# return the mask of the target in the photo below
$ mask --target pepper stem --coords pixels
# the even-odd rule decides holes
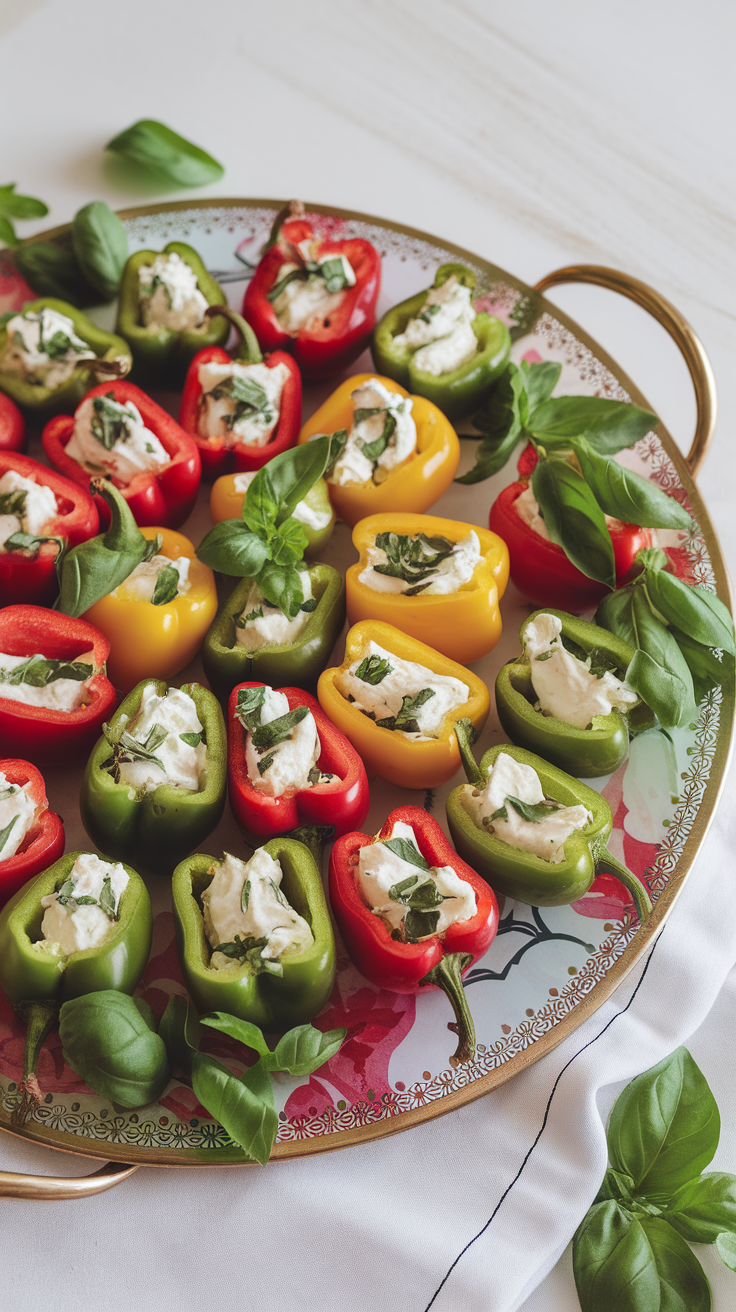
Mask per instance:
[[[307,825],[295,828],[285,836],[299,842],[308,848],[321,872],[325,845],[333,838],[335,832],[335,826]]]
[[[486,781],[473,754],[471,749],[478,736],[472,723],[467,717],[457,720],[454,727],[463,767],[469,783],[477,788],[483,788]]]
[[[291,200],[279,210],[272,225],[268,239],[261,249],[261,255],[265,254],[279,239],[282,226],[288,220],[301,217],[304,213],[304,203],[297,200]]]
[[[146,543],[137,525],[128,503],[120,492],[108,479],[94,478],[90,484],[90,493],[100,495],[106,502],[111,512],[111,523],[103,537],[104,547],[111,551],[127,551],[138,549],[142,541],[144,550]]]
[[[226,305],[210,305],[205,312],[205,319],[220,315],[228,319],[239,335],[239,340],[232,355],[232,359],[241,362],[254,364],[263,362],[263,356],[255,332],[247,321],[236,311]]]
[[[104,375],[120,379],[124,377],[129,373],[131,366],[131,362],[128,357],[120,356],[109,360],[98,358],[96,362],[91,366],[92,372],[99,375]]]
[[[455,1022],[448,1023],[448,1028],[458,1034],[458,1047],[449,1062],[453,1067],[471,1060],[475,1047],[475,1030],[473,1020],[462,979],[462,971],[470,965],[474,956],[469,953],[451,953],[443,956],[436,966],[419,982],[423,985],[431,984],[441,989],[447,995],[455,1015]]]
[[[596,863],[596,873],[606,872],[611,874],[622,883],[632,897],[640,923],[644,924],[652,911],[652,903],[648,892],[642,882],[605,847],[597,856]]]
[[[21,1103],[14,1111],[12,1117],[13,1125],[19,1128],[23,1126],[30,1115],[41,1102],[41,1092],[37,1076],[37,1068],[41,1050],[45,1039],[55,1023],[59,1012],[59,1005],[55,1002],[44,1000],[21,1002],[17,1010],[26,1024],[23,1076],[19,1089],[21,1096]]]

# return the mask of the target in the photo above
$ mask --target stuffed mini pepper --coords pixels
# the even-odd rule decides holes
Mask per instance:
[[[100,377],[123,378],[131,366],[131,350],[124,338],[104,331],[83,313],[67,303],[53,298],[42,298],[26,305],[22,311],[3,317],[0,327],[0,389],[31,414],[70,413]]]
[[[2,905],[30,879],[57,860],[63,853],[65,840],[63,823],[59,816],[49,810],[44,781],[39,771],[28,761],[16,759],[0,759],[0,905]]]
[[[205,315],[209,306],[226,304],[226,296],[222,289],[206,270],[197,252],[185,243],[171,242],[160,252],[141,250],[129,257],[122,274],[116,329],[132,348],[136,374],[157,380],[180,377],[195,354],[204,347],[224,344],[230,331],[226,320],[211,320]]]
[[[7,605],[22,602],[51,606],[58,592],[57,561],[65,550],[94,536],[99,531],[99,516],[94,502],[88,491],[29,457],[0,450],[0,604]]]

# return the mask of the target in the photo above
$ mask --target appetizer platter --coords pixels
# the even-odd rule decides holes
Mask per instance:
[[[122,212],[128,256],[115,300],[80,309],[28,285],[0,259],[0,801],[0,1054],[0,1128],[60,1150],[135,1165],[240,1165],[344,1147],[414,1126],[487,1093],[548,1052],[603,1003],[654,939],[681,889],[717,803],[732,738],[734,646],[725,565],[692,477],[711,437],[716,399],[703,349],[676,311],[644,285],[604,270],[561,271],[544,285],[578,278],[611,286],[652,309],[683,348],[698,394],[698,433],[688,462],[617,365],[540,293],[467,251],[377,218],[264,200],[205,200]],[[265,1109],[261,1129],[237,1138],[239,1098]],[[112,1165],[75,1189],[94,1193],[130,1172]],[[66,251],[68,228],[38,239]],[[9,850],[26,809],[25,839]]]

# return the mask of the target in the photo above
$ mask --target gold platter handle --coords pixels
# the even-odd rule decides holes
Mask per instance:
[[[139,1169],[137,1165],[119,1165],[109,1162],[90,1176],[84,1177],[58,1178],[4,1171],[0,1171],[0,1198],[43,1200],[56,1200],[80,1198],[100,1193],[122,1182]]]
[[[690,324],[671,302],[646,283],[620,271],[603,266],[587,265],[572,265],[551,272],[536,284],[535,291],[542,293],[552,286],[571,283],[582,283],[596,285],[616,292],[630,299],[651,314],[667,331],[681,351],[690,374],[696,396],[697,414],[695,433],[686,461],[693,478],[697,475],[703,463],[713,437],[717,415],[717,391],[712,367],[702,343]]]

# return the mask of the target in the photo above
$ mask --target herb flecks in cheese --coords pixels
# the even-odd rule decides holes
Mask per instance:
[[[313,505],[310,500],[312,489],[305,499],[299,502],[291,513],[295,519],[306,527],[319,532],[328,526],[332,518],[332,512],[328,502],[326,509],[323,504]],[[240,473],[234,476],[233,485],[234,491],[238,493],[246,493],[258,471]]]
[[[480,790],[466,784],[463,789],[463,802],[476,825],[509,845],[556,864],[565,860],[564,844],[573,832],[584,828],[592,819],[592,815],[583,805],[565,806],[545,798],[540,780],[534,768],[502,752],[496,758],[484,788]]]
[[[38,311],[28,310],[9,319],[6,324],[7,344],[0,361],[0,370],[19,374],[32,384],[54,389],[69,381],[78,365],[83,361],[96,359],[95,352],[75,333],[73,320],[53,309],[45,307]]]
[[[54,954],[65,956],[98,946],[108,938],[119,916],[119,901],[130,879],[121,863],[108,863],[92,853],[83,853],[76,860],[69,875],[53,894],[43,897],[41,903],[45,910],[41,926],[43,940],[35,945],[38,949],[48,951],[47,943]]]
[[[0,698],[5,698],[26,704],[64,712],[71,712],[86,704],[88,700],[86,681],[94,674],[94,664],[83,657],[76,661],[67,661],[48,658],[39,653],[23,656],[0,653]]]
[[[414,454],[416,447],[416,427],[411,413],[413,404],[411,399],[388,389],[376,379],[370,379],[350,394],[354,405],[353,419],[346,444],[328,477],[329,481],[337,485],[382,483],[391,471],[402,464]]]
[[[311,581],[308,570],[298,571],[304,598],[301,609],[292,620],[278,607],[273,605],[266,600],[257,584],[253,583],[248,595],[244,611],[235,621],[236,641],[251,652],[267,646],[281,647],[293,644],[300,636],[317,604],[312,592]]]
[[[196,330],[203,327],[205,314],[208,304],[206,298],[198,288],[197,276],[191,266],[176,253],[159,253],[151,264],[143,264],[139,271],[139,293],[142,323],[153,330],[164,328],[175,332]]]
[[[198,375],[202,391],[198,423],[199,435],[204,438],[216,437],[221,439],[226,447],[242,444],[257,447],[265,446],[272,437],[279,420],[283,389],[289,377],[289,370],[283,363],[270,367],[263,363],[247,364],[235,362],[223,364],[211,362],[200,366]]]
[[[375,721],[378,726],[418,739],[439,736],[447,714],[469,701],[469,687],[459,679],[437,674],[421,664],[403,660],[370,640],[360,656],[336,677],[335,684],[339,692],[359,710]]]
[[[116,781],[147,793],[165,784],[198,792],[200,777],[206,766],[206,746],[203,729],[193,698],[181,689],[171,688],[162,697],[150,683],[144,688],[139,711],[119,736],[106,735],[113,748],[113,756],[106,767]]]
[[[307,706],[299,706],[291,710],[286,695],[267,687],[243,689],[239,695],[236,714],[245,729],[245,756],[248,779],[253,788],[271,797],[288,796],[316,785],[336,781],[337,775],[321,772],[317,763],[322,750],[314,717]]]
[[[145,560],[136,567],[124,582],[117,587],[111,595],[120,599],[159,605],[167,604],[180,595],[185,595],[192,588],[188,577],[191,559],[185,556],[172,559],[162,554],[155,554],[149,560]]]
[[[247,863],[229,854],[217,866],[211,882],[201,896],[205,932],[212,949],[210,968],[224,970],[237,970],[247,965],[251,973],[282,973],[281,958],[299,954],[312,946],[314,940],[310,925],[289,904],[280,888],[283,875],[280,864],[261,847]]]
[[[428,536],[424,534],[404,535],[388,532],[378,534],[373,545],[368,548],[366,565],[359,575],[359,581],[376,591],[402,594],[408,596],[424,594],[434,595],[455,593],[470,581],[481,559],[480,543],[476,533],[472,530],[465,538],[454,542],[442,536]]]
[[[284,262],[280,267],[278,278],[266,295],[284,332],[295,335],[315,317],[327,317],[336,310],[343,298],[343,292],[357,283],[354,271],[345,255],[331,254],[315,260],[312,241],[306,240],[294,249],[295,261]]]
[[[403,333],[394,337],[394,346],[409,348],[413,353],[413,367],[434,376],[441,376],[455,371],[470,361],[478,350],[478,341],[471,326],[476,315],[471,303],[471,289],[461,283],[453,274],[443,285],[430,289],[420,313],[408,322]]]
[[[475,893],[470,884],[460,878],[450,866],[431,867],[420,851],[413,827],[398,820],[393,826],[389,838],[372,842],[360,847],[357,871],[357,881],[363,900],[400,941],[415,943],[436,934],[442,935],[451,924],[471,919],[477,912]]]
[[[531,681],[542,712],[581,729],[587,729],[596,715],[608,715],[615,707],[625,713],[638,701],[637,695],[612,672],[610,660],[606,653],[595,650],[586,656],[582,649],[578,656],[564,646],[561,621],[554,615],[542,614],[526,626],[524,641],[525,651],[530,660]]]
[[[0,771],[0,862],[7,860],[16,854],[36,819],[37,807],[29,793],[29,785],[22,786],[10,782],[4,773]]]
[[[27,478],[10,469],[0,477],[0,551],[4,550],[6,541],[15,534],[21,532],[37,537],[42,535],[47,522],[58,513],[58,505],[55,495],[50,488],[36,482],[33,477]]]
[[[131,402],[118,403],[112,391],[103,396],[87,397],[76,411],[72,437],[66,447],[66,453],[90,473],[114,477],[121,485],[127,485],[135,475],[143,471],[161,468],[170,462],[169,455],[157,436],[147,428],[137,407]]]

